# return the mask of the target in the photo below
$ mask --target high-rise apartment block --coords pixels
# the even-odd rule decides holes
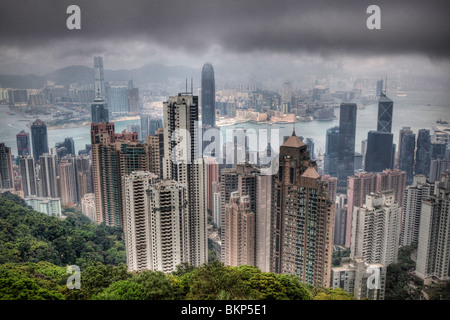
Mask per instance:
[[[0,189],[10,189],[14,188],[13,180],[13,174],[12,159],[11,148],[6,146],[4,143],[0,143]]]
[[[341,194],[336,197],[335,205],[334,218],[334,238],[333,245],[345,245],[345,241],[347,225],[347,196],[342,194]]]
[[[123,222],[122,193],[121,177],[134,171],[149,171],[150,165],[154,161],[159,161],[159,159],[152,159],[149,144],[138,142],[138,134],[135,132],[123,132],[119,134],[114,133],[114,123],[91,123],[92,160],[94,187],[94,192],[96,196],[96,205],[97,223],[105,223],[112,226],[121,226]]]
[[[399,206],[402,211],[404,200],[404,192],[406,184],[406,174],[404,171],[397,169],[387,169],[377,174],[377,178],[376,191],[393,190],[394,194],[394,198],[396,202],[398,202]]]
[[[96,222],[95,194],[93,193],[85,193],[81,199],[81,203],[82,213],[89,218],[92,222]]]
[[[34,158],[29,155],[23,156],[25,157],[20,157],[19,161],[19,165],[20,175],[22,179],[22,189],[25,197],[33,196],[37,196],[38,194],[37,176],[36,175]]]
[[[403,211],[403,216],[402,229],[400,243],[401,246],[408,246],[418,242],[420,222],[422,206],[423,201],[427,200],[433,193],[433,185],[428,183],[424,175],[416,175],[413,180],[413,184],[411,186],[407,186],[405,190],[405,195]]]
[[[31,156],[30,140],[30,136],[28,132],[23,131],[22,129],[16,136],[17,147],[18,155],[19,157],[27,155],[27,154]]]
[[[355,208],[353,213],[351,239],[351,259],[359,258],[364,259],[368,264],[381,263],[387,266],[398,261],[398,248],[401,226],[401,211],[392,191],[384,191],[370,194],[366,196],[366,200],[363,206]]]
[[[39,195],[41,197],[48,198],[46,197],[55,198],[59,198],[58,178],[57,167],[57,155],[45,153],[39,157],[39,181],[38,185]]]
[[[450,173],[447,171],[441,175],[440,180],[435,183],[434,194],[422,202],[419,232],[418,248],[416,266],[416,275],[425,280],[431,277],[435,277],[440,280],[450,281],[450,252],[449,248],[450,238]]]
[[[348,178],[347,201],[346,233],[345,242],[345,247],[350,247],[352,227],[353,213],[355,207],[359,207],[363,205],[365,201],[367,195],[371,193],[376,191],[376,175],[373,173],[356,173],[356,174]]]
[[[328,191],[328,195],[329,200],[333,202],[336,201],[337,189],[337,179],[336,177],[332,177],[329,175],[322,175],[320,180],[327,183]]]
[[[226,224],[225,228],[225,265],[233,266],[248,265],[255,266],[255,213],[251,211],[250,197],[248,195],[240,197],[240,193],[236,191],[231,194],[229,203],[225,205]]]
[[[59,192],[61,200],[61,205],[69,204],[73,204],[77,202],[77,191],[75,171],[74,164],[72,159],[62,159],[58,166],[59,178]]]
[[[316,163],[310,160],[306,145],[294,133],[283,144],[280,148],[279,163],[279,169],[277,174],[273,176],[272,197],[271,272],[293,274],[300,278],[302,282],[313,285],[329,286],[331,277],[331,260],[333,241],[333,224],[334,202],[330,202],[326,183],[322,182],[316,170]]]
[[[207,223],[205,179],[205,167],[203,159],[201,155],[201,146],[199,137],[201,130],[199,126],[199,114],[198,97],[190,94],[180,94],[177,96],[171,96],[168,101],[163,103],[164,137],[164,141],[163,176],[164,180],[173,180],[185,187],[187,194],[187,201],[189,216],[189,257],[191,265],[198,266],[207,262],[207,254],[208,250],[207,239]]]

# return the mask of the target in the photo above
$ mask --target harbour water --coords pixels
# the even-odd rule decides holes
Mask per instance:
[[[405,92],[399,95],[388,95],[394,102],[392,131],[394,135],[394,143],[398,143],[399,130],[405,126],[409,126],[417,135],[418,129],[432,129],[438,119],[450,119],[450,92],[416,92]],[[315,146],[315,154],[324,153],[325,149],[326,129],[339,125],[339,109],[335,110],[336,119],[328,121],[317,121],[290,123],[268,124],[240,123],[234,126],[221,126],[221,131],[235,127],[260,129],[279,129],[280,137],[291,135],[294,125],[296,134],[305,138],[313,138]],[[19,114],[7,106],[0,106],[0,141],[11,147],[13,155],[17,154],[16,134],[21,130],[30,131],[26,124],[35,119],[25,119]],[[362,140],[367,138],[367,131],[376,130],[378,108],[377,104],[373,104],[357,110],[357,122],[355,151],[360,153]],[[86,148],[85,145],[90,143],[90,126],[48,130],[49,147],[53,147],[56,142],[62,141],[67,137],[73,137],[76,151]],[[128,125],[139,124],[139,120],[115,121],[115,129],[117,133],[125,129]]]

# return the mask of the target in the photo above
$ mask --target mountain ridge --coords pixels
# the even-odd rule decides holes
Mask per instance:
[[[53,81],[60,85],[75,83],[79,85],[90,85],[94,83],[94,68],[81,65],[70,65],[45,74],[41,76],[33,74],[22,75],[0,74],[0,87],[6,88],[29,89],[39,89],[44,87],[47,81]],[[114,70],[104,69],[104,75],[105,81],[113,84],[122,83],[126,83],[131,80],[141,83],[162,83],[170,81],[172,79],[199,78],[202,70],[185,66],[168,66],[161,64],[150,63],[143,66],[132,69],[126,69]]]

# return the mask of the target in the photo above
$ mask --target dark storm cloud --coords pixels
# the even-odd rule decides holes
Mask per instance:
[[[215,45],[226,51],[237,53],[260,51],[291,53],[302,51],[325,55],[337,53],[362,54],[424,54],[431,57],[450,58],[450,6],[447,0],[422,1],[352,0],[326,0],[169,0],[74,0],[70,1],[20,0],[2,0],[0,6],[0,45],[13,46],[30,50],[34,47],[52,44],[52,50],[58,51],[58,41],[72,41],[70,48],[60,48],[61,52],[81,49],[83,44],[104,41],[118,42],[130,39],[136,39],[170,48],[187,49],[194,53],[204,51]],[[66,25],[66,7],[76,3],[81,9],[81,30],[67,30]],[[381,30],[370,30],[366,29],[367,6],[375,4],[381,7]],[[90,54],[95,49],[84,48],[85,54]]]

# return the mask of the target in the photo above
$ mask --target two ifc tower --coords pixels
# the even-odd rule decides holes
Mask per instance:
[[[202,119],[202,127],[214,127],[216,122],[215,101],[215,79],[213,66],[209,63],[205,63],[202,69],[201,86],[201,97]],[[192,77],[191,79],[191,92],[188,91],[188,82],[186,78],[186,92],[180,94],[193,94],[193,88]]]

